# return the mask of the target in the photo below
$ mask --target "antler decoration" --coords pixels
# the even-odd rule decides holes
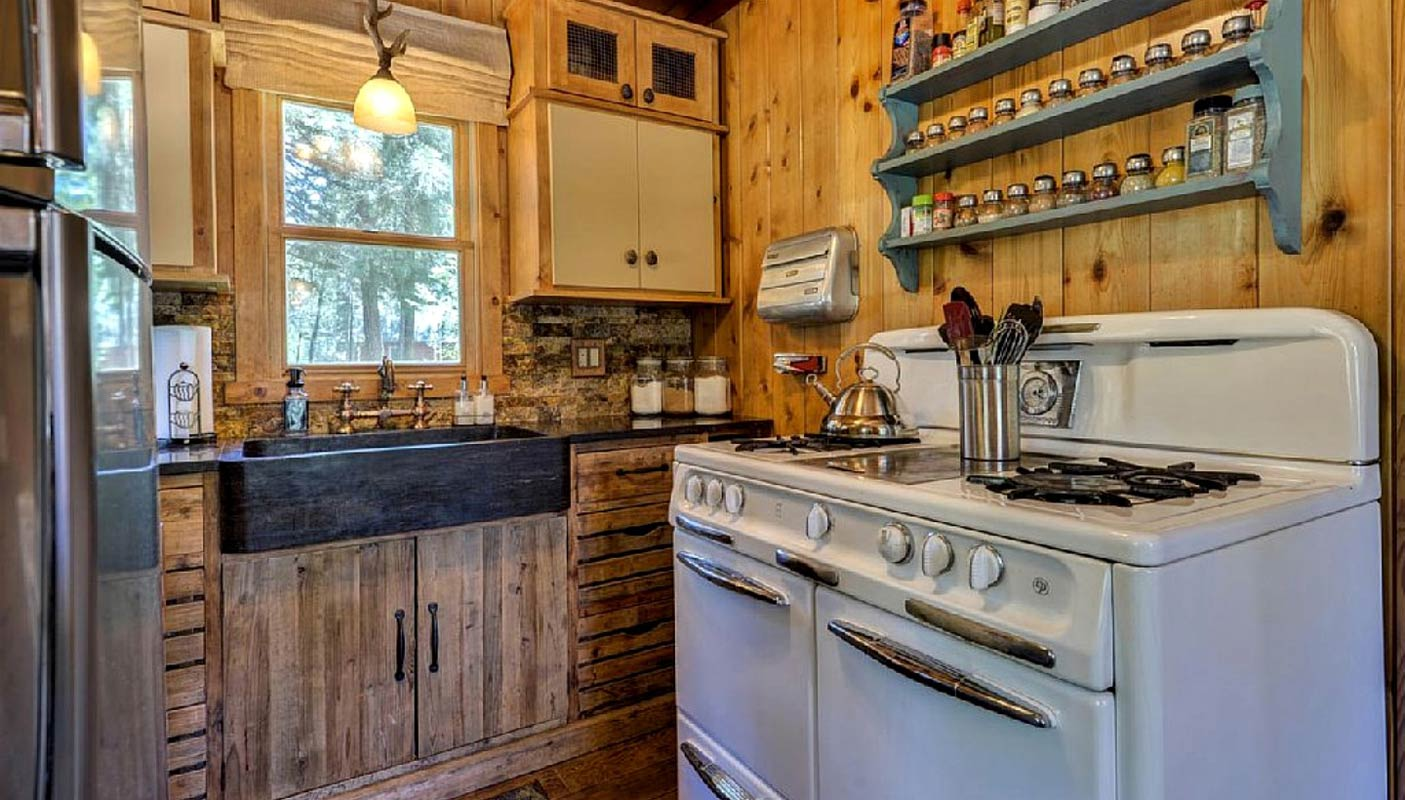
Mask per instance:
[[[380,33],[379,24],[395,10],[393,4],[387,4],[384,10],[380,10],[380,0],[367,0],[367,12],[362,19],[366,31],[370,36],[377,50],[380,72],[388,74],[393,59],[406,53],[409,28],[398,34],[393,43],[387,47]]]

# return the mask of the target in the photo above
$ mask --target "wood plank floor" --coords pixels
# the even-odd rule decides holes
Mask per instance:
[[[675,730],[671,727],[586,754],[570,761],[463,796],[459,800],[555,800],[674,800],[676,796],[676,763]]]

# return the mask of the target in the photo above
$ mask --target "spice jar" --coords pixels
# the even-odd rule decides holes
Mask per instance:
[[[1155,184],[1157,188],[1162,188],[1177,185],[1185,182],[1186,178],[1185,153],[1185,146],[1173,146],[1165,149],[1162,154],[1163,167],[1156,178]]]
[[[1183,36],[1181,44],[1182,52],[1182,62],[1194,61],[1212,54],[1212,49],[1213,40],[1211,32],[1207,29],[1197,29],[1189,32]]]
[[[721,416],[731,413],[731,384],[726,358],[710,356],[698,358],[696,375],[694,380],[695,394],[695,412],[700,415],[709,416]]]
[[[965,116],[957,115],[949,119],[947,125],[947,135],[948,141],[954,141],[963,138],[967,132],[967,119]]]
[[[920,194],[913,197],[912,202],[913,215],[912,226],[912,235],[916,236],[931,233],[933,228],[933,215],[934,197],[929,194]]]
[[[1029,26],[1050,19],[1061,10],[1059,0],[1035,0],[1027,12],[1027,22]]]
[[[988,189],[983,193],[982,203],[977,210],[977,219],[980,224],[986,224],[998,221],[1004,217],[1004,193],[999,189]]]
[[[1241,172],[1249,170],[1261,159],[1266,133],[1266,113],[1263,87],[1257,84],[1240,88],[1235,92],[1233,108],[1225,114],[1225,137],[1224,172]]]
[[[1083,70],[1079,75],[1077,96],[1081,98],[1103,90],[1107,85],[1107,79],[1103,71],[1099,68],[1094,67]]]
[[[1187,128],[1187,148],[1186,179],[1220,176],[1223,172],[1225,114],[1232,106],[1232,98],[1225,95],[1215,95],[1197,101],[1194,105],[1193,118]]]
[[[1052,210],[1057,207],[1058,180],[1052,175],[1040,175],[1033,181],[1034,193],[1029,202],[1029,213],[1035,213]]]
[[[663,372],[661,360],[656,358],[639,358],[636,363],[636,370],[634,380],[631,386],[631,412],[637,416],[657,416],[663,412]]]
[[[1175,65],[1174,49],[1170,43],[1155,43],[1148,47],[1144,57],[1145,69],[1146,74],[1154,74],[1170,68]]]
[[[1017,106],[1016,101],[1012,98],[1001,98],[995,104],[993,125],[999,125],[1014,120],[1017,115]]]
[[[910,153],[923,149],[926,143],[926,138],[924,133],[918,129],[908,134],[905,138],[905,152]]]
[[[956,211],[956,196],[948,191],[934,195],[932,226],[934,230],[947,230],[954,227]]]
[[[1126,162],[1127,177],[1121,183],[1121,193],[1125,195],[1155,188],[1155,181],[1153,175],[1154,162],[1149,154],[1141,153],[1130,156]]]
[[[933,147],[945,143],[947,139],[945,126],[941,123],[937,122],[933,122],[928,125],[925,132],[927,147]]]
[[[687,358],[667,359],[664,377],[663,400],[663,412],[668,415],[685,416],[695,414],[695,399],[692,369],[692,359]]]
[[[1020,216],[1030,213],[1030,193],[1028,185],[1021,183],[1015,183],[1008,186],[1006,192],[1007,197],[1004,207],[1004,213],[1005,217]]]
[[[1061,105],[1074,99],[1074,93],[1072,81],[1061,78],[1051,81],[1049,89],[1049,97],[1046,105],[1051,108]]]
[[[953,51],[952,34],[944,32],[934,33],[931,66],[936,67],[950,61],[953,57]]]
[[[966,45],[967,39],[963,28],[952,33],[952,58],[954,59],[966,54],[969,51]]]
[[[1005,0],[1004,21],[1005,34],[1009,35],[1024,29],[1028,23],[1028,12],[1029,0]]]
[[[978,106],[970,109],[968,116],[968,125],[966,130],[968,134],[976,134],[985,130],[989,127],[990,117],[989,109],[983,106]]]
[[[1252,35],[1255,29],[1254,18],[1248,13],[1242,13],[1227,17],[1222,26],[1223,47],[1235,46],[1246,42]]]
[[[1064,173],[1062,185],[1057,200],[1057,208],[1063,208],[1088,202],[1087,174],[1081,170],[1072,170]]]
[[[1016,116],[1021,118],[1042,110],[1044,106],[1042,92],[1038,87],[1027,89],[1021,93],[1020,100],[1020,105]]]
[[[1111,76],[1109,84],[1115,86],[1127,83],[1137,78],[1139,73],[1135,57],[1127,54],[1123,54],[1114,57],[1111,64]]]
[[[953,226],[959,228],[977,224],[979,220],[977,210],[979,200],[976,195],[969,194],[958,197],[957,210]]]
[[[1093,170],[1093,184],[1089,194],[1089,199],[1095,201],[1108,199],[1119,196],[1120,192],[1121,177],[1117,163],[1108,161],[1097,164]]]

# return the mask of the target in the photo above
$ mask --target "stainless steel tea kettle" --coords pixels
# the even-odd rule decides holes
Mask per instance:
[[[827,435],[855,439],[881,440],[911,437],[916,433],[904,423],[899,410],[896,394],[901,388],[901,366],[892,350],[881,345],[866,342],[850,346],[840,355],[836,365],[836,388],[832,392],[820,382],[818,375],[810,374],[806,381],[815,388],[829,405],[829,411],[822,421],[821,432]],[[849,357],[862,350],[873,350],[891,359],[898,367],[893,390],[876,382],[877,370],[869,365],[856,369],[858,380],[845,388],[842,379],[842,365]]]

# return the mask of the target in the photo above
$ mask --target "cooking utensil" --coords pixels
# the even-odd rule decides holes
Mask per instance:
[[[995,321],[992,317],[982,314],[978,303],[973,294],[963,286],[958,286],[951,292],[951,301],[964,303],[969,308],[974,333],[979,336],[990,336],[995,326]]]
[[[1006,315],[997,326],[990,342],[987,363],[999,365],[1017,364],[1023,357],[1030,341],[1028,329],[1020,319]]]
[[[830,407],[821,425],[821,432],[827,435],[869,440],[903,439],[914,435],[914,431],[906,425],[900,414],[896,394],[901,388],[901,365],[893,351],[881,345],[870,343],[860,343],[847,348],[836,361],[836,384],[834,392],[825,387],[816,375],[807,375],[807,383],[813,386]],[[892,390],[876,382],[877,370],[870,366],[856,367],[858,380],[847,387],[843,385],[841,370],[848,357],[865,350],[872,350],[890,358],[898,367]]]

